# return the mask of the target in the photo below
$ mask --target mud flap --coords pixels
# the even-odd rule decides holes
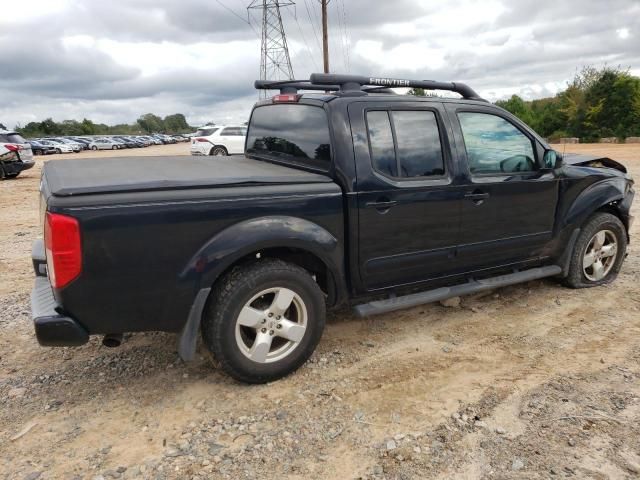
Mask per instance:
[[[182,330],[179,335],[178,344],[178,354],[183,361],[192,361],[195,357],[197,341],[197,336],[201,321],[203,311],[211,289],[206,288],[199,291],[191,307],[188,318]]]

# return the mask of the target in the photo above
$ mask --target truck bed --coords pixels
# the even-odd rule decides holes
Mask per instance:
[[[128,192],[159,191],[165,190],[218,187],[243,184],[264,185],[311,183],[332,183],[329,177],[241,156],[219,157],[169,156],[149,157],[142,156],[99,159],[75,159],[51,161],[45,163],[44,169],[50,194],[59,197],[81,195]]]

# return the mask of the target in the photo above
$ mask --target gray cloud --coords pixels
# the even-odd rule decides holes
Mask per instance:
[[[86,117],[107,122],[130,122],[148,110],[161,114],[184,112],[192,123],[215,119],[244,120],[257,95],[251,86],[258,75],[259,41],[254,30],[259,28],[257,12],[252,15],[253,28],[245,22],[247,0],[220,0],[240,18],[213,0],[113,0],[109,2],[70,0],[65,9],[33,17],[19,15],[20,4],[15,4],[12,18],[5,19],[0,34],[3,65],[0,71],[0,121],[12,125],[51,116],[57,120]],[[560,2],[556,0],[495,0],[478,12],[472,9],[480,3],[469,0],[449,0],[445,2],[334,0],[330,3],[331,61],[332,71],[393,76],[467,81],[491,100],[517,91],[528,98],[550,95],[584,65],[616,65],[640,69],[640,4],[634,0],[576,0]],[[298,0],[296,6],[282,9],[296,77],[304,78],[321,67],[317,1]],[[140,61],[132,61],[129,49],[135,49]],[[627,28],[627,39],[617,33]]]

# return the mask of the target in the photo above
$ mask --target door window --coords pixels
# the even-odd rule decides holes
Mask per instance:
[[[530,138],[508,121],[501,117],[492,114],[476,112],[459,112],[458,116],[465,144],[470,172],[475,175],[503,173],[527,172],[536,171],[536,165],[533,144]]]
[[[235,127],[229,127],[222,130],[221,135],[223,136],[244,136],[244,134],[243,129]]]
[[[370,144],[370,151],[373,167],[378,172],[391,177],[410,178],[440,176],[444,174],[444,163],[437,121],[434,112],[423,110],[407,111],[367,111],[367,121]]]

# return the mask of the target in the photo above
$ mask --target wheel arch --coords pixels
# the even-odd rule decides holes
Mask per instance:
[[[346,296],[346,280],[342,245],[336,237],[324,228],[308,220],[290,216],[269,216],[249,220],[233,225],[218,233],[204,244],[189,260],[180,274],[179,282],[196,282],[199,288],[211,287],[221,276],[236,266],[264,258],[278,258],[299,265],[317,276],[316,280],[327,294],[329,305],[340,304]]]
[[[298,265],[310,272],[314,276],[320,287],[327,295],[327,303],[330,307],[342,304],[347,299],[347,290],[342,243],[326,229],[308,220],[289,216],[270,216],[248,220],[231,226],[217,234],[204,244],[189,260],[180,274],[178,281],[194,287],[194,299],[187,319],[179,336],[178,349],[180,356],[186,361],[194,358],[198,331],[209,295],[214,284],[227,273],[236,267],[258,261],[263,258],[278,258]]]
[[[564,216],[563,226],[580,227],[595,213],[600,211],[610,213],[620,219],[625,227],[628,236],[629,225],[628,216],[624,214],[622,205],[625,199],[625,188],[626,184],[624,179],[612,178],[591,185],[582,191],[574,200]]]

